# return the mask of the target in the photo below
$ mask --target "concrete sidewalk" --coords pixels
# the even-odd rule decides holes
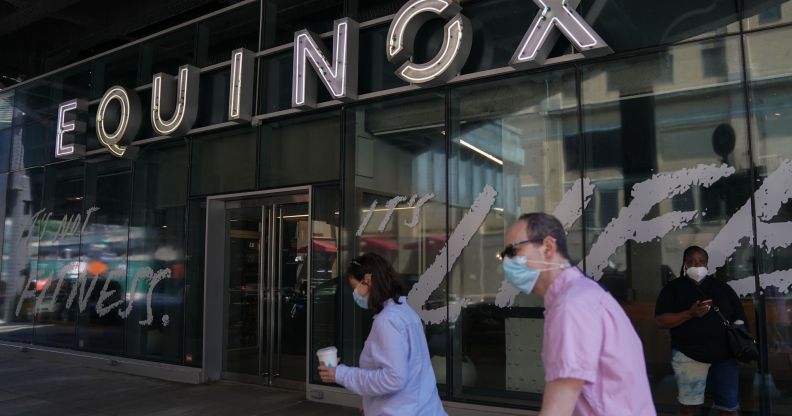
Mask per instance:
[[[205,385],[189,385],[94,369],[46,359],[15,351],[0,350],[0,414],[5,416],[18,415],[198,415],[284,415],[354,416],[358,414],[357,409],[305,401],[305,393],[231,382],[221,382]]]

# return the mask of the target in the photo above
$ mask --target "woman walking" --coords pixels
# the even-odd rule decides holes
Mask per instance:
[[[374,253],[367,253],[353,260],[346,273],[347,283],[354,289],[353,296],[358,307],[371,310],[375,315],[371,330],[360,356],[360,368],[343,365],[336,367],[319,366],[320,376],[323,382],[339,384],[362,397],[364,413],[368,415],[406,415],[427,416],[446,415],[439,398],[422,322],[416,312],[407,304],[404,295],[404,285],[392,266],[382,257]]]

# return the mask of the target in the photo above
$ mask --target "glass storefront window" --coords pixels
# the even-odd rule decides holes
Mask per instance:
[[[258,51],[259,16],[260,5],[257,1],[248,5],[240,7],[210,19],[205,20],[197,24],[197,64],[201,67],[231,60],[231,51],[242,47],[252,51]]]
[[[43,165],[54,161],[54,141],[56,120],[49,120],[38,123],[28,123],[20,125],[15,125],[12,129],[11,156],[11,170],[19,169]]]
[[[13,120],[13,124],[20,125],[31,122],[44,119],[52,119],[57,109],[57,104],[53,96],[53,85],[46,80],[37,80],[14,90],[15,94]]]
[[[361,30],[359,42],[359,58],[358,83],[359,94],[362,94],[385,90],[408,85],[395,74],[400,66],[388,61],[384,51],[389,25],[384,25]]]
[[[80,228],[71,228],[76,218],[83,213],[84,187],[84,163],[79,161],[51,165],[45,168],[44,183],[44,208],[47,215],[38,228],[38,260],[36,276],[36,294],[34,342],[43,345],[62,347],[83,347],[76,342],[75,336],[78,314],[88,310],[89,299],[75,299],[76,303],[69,307],[67,299],[75,286],[79,286],[79,271],[82,265]],[[85,283],[99,275],[99,271],[93,274],[89,272]],[[61,274],[65,271],[61,291],[56,290],[61,281]],[[80,265],[75,269],[72,265]]]
[[[113,54],[95,60],[92,64],[92,91],[90,97],[93,99],[100,99],[110,86],[119,85],[131,89],[138,87],[140,78],[146,78],[152,74],[138,76],[139,68],[138,64],[139,52],[139,47],[133,46]],[[142,84],[151,83],[150,79]]]
[[[585,270],[611,292],[625,309],[643,342],[650,381],[656,405],[661,413],[674,413],[677,407],[677,391],[671,364],[670,338],[668,332],[657,328],[654,318],[654,306],[660,291],[669,281],[678,277],[684,249],[692,245],[702,246],[709,254],[709,267],[716,277],[736,288],[752,281],[750,231],[737,245],[727,241],[730,228],[741,222],[750,229],[750,218],[735,214],[750,204],[752,185],[743,92],[739,85],[742,76],[739,38],[726,38],[675,47],[663,52],[610,62],[583,66],[581,83],[585,149],[584,176],[591,181],[591,202],[584,211],[586,259]],[[746,412],[757,407],[752,393],[755,365],[742,365],[740,371],[740,404]],[[749,283],[743,290],[738,290],[751,328],[758,328],[754,317],[753,284]]]
[[[284,121],[270,122],[262,126],[260,130],[261,151],[260,160],[260,188],[284,187],[292,185],[305,184],[338,180],[340,176],[341,148],[340,136],[341,132],[340,111],[328,112],[290,119]]]
[[[191,139],[192,144],[191,159],[191,195],[200,195],[249,190],[255,188],[256,174],[256,131],[249,128],[226,131]]]
[[[343,345],[338,320],[340,316],[342,298],[339,294],[343,292],[341,288],[345,285],[343,265],[339,264],[340,217],[340,188],[336,185],[315,187],[312,190],[312,222],[311,295],[311,319],[310,323],[312,347],[308,355],[311,361],[309,366],[310,382],[319,383],[318,372],[313,370],[319,366],[316,356],[313,352],[325,347]]]
[[[186,64],[196,65],[196,26],[190,26],[160,36],[140,45],[138,61],[139,69],[138,85],[144,85],[150,83],[154,74],[162,72],[173,75],[177,74],[178,68]]]
[[[58,108],[59,104],[65,101],[76,98],[87,98],[90,94],[91,71],[89,65],[82,65],[75,68],[51,75],[43,79],[34,81],[15,90],[13,96],[13,136],[11,150],[14,155],[11,166],[11,170],[42,165],[54,162],[54,142]],[[78,137],[78,141],[83,141],[84,137]]]
[[[129,255],[126,279],[130,282],[128,288],[132,310],[126,320],[126,343],[128,355],[157,361],[182,362],[182,352],[186,266],[184,251],[188,187],[188,154],[186,145],[166,145],[150,146],[143,150],[134,165],[132,212],[129,236]],[[147,275],[147,267],[152,276],[144,282],[135,282],[135,276]]]
[[[473,26],[473,32],[471,52],[467,61],[462,70],[463,74],[508,66],[511,58],[528,29],[533,18],[539,10],[533,1],[507,0],[489,0],[487,1],[469,2],[464,4],[462,13],[470,19]]]
[[[772,407],[768,410],[773,414],[781,414],[792,405],[792,397],[789,393],[792,388],[792,299],[789,276],[792,271],[792,250],[789,243],[790,234],[785,231],[792,218],[789,202],[790,179],[792,172],[792,109],[790,102],[792,98],[792,46],[789,42],[792,28],[783,28],[764,31],[748,35],[745,39],[747,57],[754,159],[758,190],[755,194],[757,240],[759,244],[759,277],[765,306],[766,326],[767,369],[768,373],[761,384],[767,387]]]
[[[447,261],[437,255],[446,242],[446,140],[444,95],[440,93],[429,93],[398,100],[358,106],[348,110],[346,120],[346,134],[347,148],[354,148],[354,162],[348,166],[355,192],[346,196],[351,208],[344,212],[347,227],[344,245],[351,247],[348,259],[366,252],[375,252],[391,262],[409,288],[416,283],[427,268],[434,263]],[[343,299],[344,344],[341,350],[345,361],[356,363],[370,327],[370,315],[354,305],[350,290],[345,289],[339,292]],[[447,350],[445,346],[446,333],[444,319],[438,319],[439,325],[426,326],[433,366],[439,384],[445,385]],[[446,295],[445,280],[435,282],[432,291],[415,294],[421,300],[414,300],[436,315],[445,315]]]
[[[743,3],[743,30],[751,30],[784,24],[792,22],[792,1],[786,0],[745,0]]]
[[[258,97],[259,106],[258,113],[270,113],[291,108],[291,95],[292,59],[293,55],[290,51],[261,58],[259,62],[262,83],[260,91],[266,91]],[[329,93],[323,90],[323,86],[318,80],[317,84],[319,93],[317,97],[317,102],[321,102],[329,99]],[[312,67],[308,72],[312,71]]]
[[[200,78],[199,103],[198,113],[194,128],[204,127],[228,121],[228,100],[230,81],[230,69],[219,70],[208,73],[202,73]],[[254,88],[251,84],[248,88]]]
[[[295,32],[306,29],[319,34],[332,30],[334,20],[344,17],[344,0],[311,0],[307,1],[285,0],[263,0],[264,5],[263,28],[263,50],[280,45],[293,42]]]
[[[346,0],[346,5],[349,15],[360,22],[371,20],[394,14],[403,6],[405,2],[401,0]]]
[[[539,211],[553,212],[581,175],[577,151],[577,106],[574,71],[566,70],[544,74],[512,78],[452,90],[452,141],[450,165],[451,227],[460,222],[477,199],[490,187],[497,193],[493,206],[475,229],[475,233],[459,259],[451,266],[449,294],[451,301],[467,300],[467,306],[453,325],[454,396],[463,400],[527,400],[536,402],[543,390],[544,380],[541,358],[543,316],[541,299],[535,296],[508,294],[501,289],[504,277],[496,254],[501,250],[506,227],[523,213]],[[569,226],[569,250],[574,262],[582,257],[580,225],[572,219],[564,222]]]
[[[98,163],[86,164],[85,175],[85,197],[82,202],[80,245],[80,267],[85,269],[88,287],[96,275],[96,283],[84,310],[79,315],[76,335],[78,348],[91,351],[121,355],[125,352],[124,344],[125,326],[119,311],[126,310],[127,274],[128,258],[127,254],[132,192],[132,181],[131,162],[121,159],[116,159]]]
[[[0,317],[0,339],[28,343],[33,342],[33,329],[37,274],[39,247],[40,221],[34,221],[42,216],[43,200],[44,168],[35,168],[22,171],[16,171],[0,177],[4,198],[2,202],[4,209],[2,271],[0,275]]]
[[[710,36],[727,33],[736,33],[739,29],[739,20],[736,1],[728,0],[716,0],[702,3],[677,0],[646,4],[633,2],[626,0],[607,0],[602,2],[581,2],[579,9],[580,14],[609,45],[614,51],[619,52],[658,45],[669,44],[704,36]]]
[[[202,367],[203,349],[203,326],[204,290],[205,243],[206,227],[206,199],[191,199],[188,204],[187,253],[187,280],[185,288],[186,293],[185,302],[185,328],[184,351],[184,364],[192,366]]]

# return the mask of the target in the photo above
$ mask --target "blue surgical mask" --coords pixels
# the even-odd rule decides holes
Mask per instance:
[[[554,266],[549,268],[539,269],[530,268],[526,265],[527,259],[525,256],[516,256],[511,258],[507,257],[503,259],[502,265],[507,281],[523,292],[527,293],[531,293],[541,273],[541,272],[558,268],[563,269],[569,267],[569,263],[553,263],[538,261],[533,262]]]
[[[367,309],[369,308],[368,303],[368,296],[363,296],[358,293],[357,288],[353,291],[353,297],[355,302],[359,307],[363,309]]]

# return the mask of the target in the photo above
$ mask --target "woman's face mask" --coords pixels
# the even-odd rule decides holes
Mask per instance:
[[[708,269],[705,267],[687,267],[686,272],[687,276],[694,280],[694,281],[699,282],[705,278],[708,274]]]
[[[551,266],[543,269],[537,269],[527,266],[527,257],[523,256],[516,256],[512,257],[507,257],[503,259],[502,265],[507,281],[520,290],[525,293],[531,293],[541,273],[541,272],[556,269],[564,269],[570,266],[566,263],[555,263],[532,260],[535,263],[545,264]]]
[[[363,309],[367,309],[369,308],[368,303],[368,295],[363,296],[358,293],[358,289],[363,285],[361,284],[360,284],[354,289],[353,293],[353,297],[355,302],[359,307]]]

